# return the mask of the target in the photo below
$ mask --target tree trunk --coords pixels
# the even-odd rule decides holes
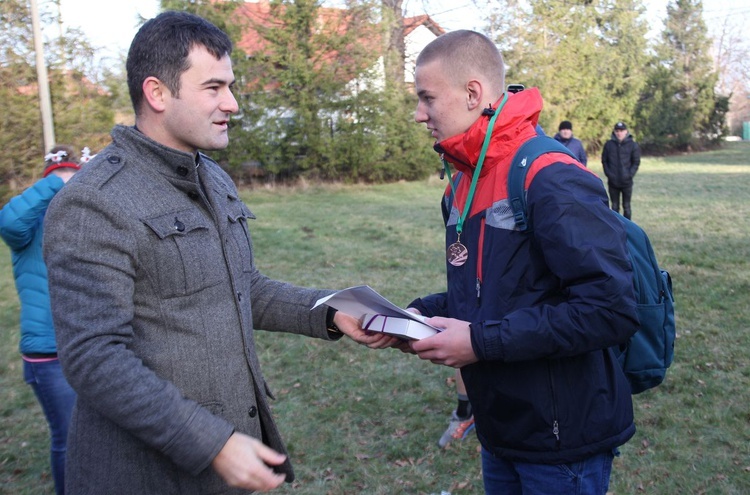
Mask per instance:
[[[404,64],[405,54],[404,28],[403,9],[403,0],[382,0],[382,15],[384,27],[384,61],[386,85],[393,88],[401,88],[404,83],[404,74],[405,68]]]

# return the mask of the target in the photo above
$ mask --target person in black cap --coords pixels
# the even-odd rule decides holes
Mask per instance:
[[[632,217],[631,202],[633,187],[633,181],[640,164],[640,148],[628,131],[626,124],[622,122],[616,122],[610,141],[606,142],[602,154],[602,165],[608,181],[608,191],[610,199],[611,209],[619,212],[620,202],[620,196],[622,196],[623,215],[628,219]]]
[[[572,122],[565,120],[560,123],[559,126],[558,133],[554,135],[554,139],[561,143],[572,152],[583,165],[587,165],[587,155],[581,141],[573,137]]]

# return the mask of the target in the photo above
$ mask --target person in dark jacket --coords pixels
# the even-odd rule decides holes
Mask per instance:
[[[564,120],[559,125],[558,134],[557,132],[553,138],[568,148],[577,158],[579,162],[585,166],[587,166],[587,156],[585,150],[581,141],[573,137],[573,129],[571,121]]]
[[[68,429],[76,395],[64,377],[58,356],[50,304],[47,269],[42,256],[43,225],[47,208],[53,198],[80,168],[79,161],[73,148],[68,145],[59,145],[52,148],[46,156],[43,177],[19,195],[12,198],[0,211],[0,235],[10,248],[14,276],[21,307],[20,324],[21,337],[20,342],[24,379],[32,388],[41,406],[50,430],[50,463],[56,494],[64,494],[64,479]]]
[[[639,146],[630,134],[624,122],[616,122],[610,140],[606,142],[602,152],[602,161],[603,169],[608,181],[608,191],[612,210],[619,212],[620,204],[620,197],[622,197],[623,215],[630,220],[632,215],[631,202],[633,187],[633,180],[639,168],[641,156]]]
[[[424,124],[436,140],[434,148],[443,158],[449,181],[443,201],[447,253],[460,252],[461,256],[447,258],[447,291],[422,297],[409,304],[410,310],[429,317],[427,322],[444,330],[434,336],[408,344],[421,359],[461,369],[474,416],[476,433],[482,447],[482,469],[486,493],[606,494],[615,450],[635,433],[630,385],[609,347],[626,342],[637,331],[638,323],[630,263],[625,248],[625,233],[621,223],[609,210],[606,193],[599,177],[564,153],[549,153],[537,159],[530,166],[525,185],[531,232],[517,230],[507,194],[507,176],[512,157],[521,145],[536,135],[535,126],[542,108],[542,97],[535,87],[513,95],[504,94],[504,62],[494,43],[479,32],[460,30],[443,34],[426,46],[416,60],[415,85],[418,97],[415,120]],[[459,178],[450,177],[451,166],[461,173]]]
[[[471,405],[468,398],[463,380],[459,369],[456,369],[455,374],[456,395],[457,403],[456,407],[451,413],[448,422],[448,426],[442,434],[438,441],[438,447],[445,448],[452,440],[465,440],[474,428],[474,420],[471,410]],[[524,86],[519,84],[510,84],[507,88],[508,93],[514,94],[524,90]],[[538,136],[544,136],[546,135],[542,127],[537,122],[535,129]],[[585,160],[585,152],[583,154]]]

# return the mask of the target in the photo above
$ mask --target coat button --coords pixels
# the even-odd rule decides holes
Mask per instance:
[[[121,160],[119,156],[114,155],[110,155],[109,157],[108,155],[107,161],[112,164],[116,164],[120,163]]]
[[[179,232],[183,232],[185,231],[185,227],[184,223],[178,220],[176,216],[175,218],[174,229]]]
[[[257,413],[257,408],[256,406],[252,406],[248,411],[249,417],[253,418],[256,417]]]
[[[187,175],[189,171],[187,167],[182,166],[178,166],[180,167],[177,167],[176,172],[178,175],[183,176],[183,177]]]

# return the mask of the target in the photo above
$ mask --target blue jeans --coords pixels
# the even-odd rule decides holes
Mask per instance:
[[[56,493],[60,495],[64,493],[64,483],[65,461],[68,430],[73,407],[76,397],[75,393],[64,377],[58,360],[39,362],[29,362],[24,360],[24,379],[32,388],[42,408],[50,429],[51,439],[50,453],[51,467]]]
[[[482,448],[482,463],[485,492],[489,495],[605,495],[608,489],[614,453],[610,452],[594,456],[579,462],[569,464],[549,465],[508,461],[494,456]]]

